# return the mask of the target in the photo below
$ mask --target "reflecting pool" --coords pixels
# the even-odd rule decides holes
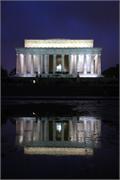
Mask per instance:
[[[96,100],[92,101],[79,101],[60,104],[56,103],[50,104],[43,104],[21,105],[10,106],[3,108],[2,125],[2,178],[40,178],[80,178],[78,179],[87,178],[118,178],[118,115],[117,111],[118,105],[118,101],[98,101]]]

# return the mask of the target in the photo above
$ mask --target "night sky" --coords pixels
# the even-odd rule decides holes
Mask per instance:
[[[38,1],[34,2],[22,1],[14,2],[5,1],[7,2],[2,2],[2,15],[1,20],[2,50],[2,66],[10,71],[15,67],[16,58],[15,47],[23,47],[24,39],[41,39],[56,38],[79,39],[94,39],[95,47],[99,47],[103,48],[102,55],[102,70],[109,68],[111,66],[115,66],[118,62],[118,55],[119,51],[118,46],[119,41],[118,32],[118,20],[119,11],[118,2],[106,1],[94,2],[96,1],[88,2],[84,1],[68,2],[59,2],[55,1],[51,2],[42,2]]]

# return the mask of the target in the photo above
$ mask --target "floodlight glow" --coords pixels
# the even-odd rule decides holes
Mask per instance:
[[[33,80],[33,84],[37,83],[35,82],[37,81]]]

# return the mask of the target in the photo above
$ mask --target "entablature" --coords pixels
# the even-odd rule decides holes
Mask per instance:
[[[43,55],[44,54],[49,55],[53,55],[53,54],[57,55],[61,55],[61,54],[65,55],[76,54],[101,54],[102,48],[16,48],[16,53],[18,54],[22,53],[23,54],[39,54]]]

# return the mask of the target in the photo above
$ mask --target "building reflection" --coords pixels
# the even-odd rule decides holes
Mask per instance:
[[[93,154],[93,149],[99,147],[100,143],[99,139],[101,132],[101,120],[94,117],[88,116],[83,116],[63,117],[41,117],[36,116],[32,117],[22,117],[16,118],[16,141],[18,145],[22,145],[26,148],[32,148],[32,152],[33,150],[33,146],[35,150],[35,148],[39,148],[40,149],[38,150],[43,150],[45,148],[49,147],[49,152],[52,147],[51,151],[55,148],[65,148],[69,148],[69,153],[71,150],[70,148],[77,148],[76,151],[84,150],[86,149]],[[38,149],[36,149],[36,153],[37,151]]]

